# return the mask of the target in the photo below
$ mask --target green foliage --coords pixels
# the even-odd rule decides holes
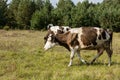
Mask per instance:
[[[36,29],[40,30],[41,29],[45,29],[49,22],[50,24],[51,22],[52,18],[51,20],[52,16],[51,18],[51,12],[53,8],[53,7],[50,2],[51,1],[47,0],[46,1],[44,4],[43,8],[40,10],[36,10],[34,14],[32,15],[31,24],[31,29]]]
[[[89,4],[87,0],[82,3],[79,2],[72,13],[72,18],[74,27],[87,26],[86,21],[88,16],[87,13],[87,9],[89,8]]]
[[[4,26],[4,28],[3,29],[7,31],[11,28],[8,26]]]
[[[3,26],[7,23],[7,0],[0,0],[0,26]],[[1,28],[3,27],[0,27]]]
[[[72,24],[72,18],[71,14],[72,10],[75,6],[71,0],[59,0],[58,5],[57,3],[57,7],[53,12],[53,19],[54,19],[56,20],[53,20],[57,22],[53,22],[56,23],[58,25],[67,25],[71,26]]]
[[[17,19],[18,10],[18,6],[21,0],[12,0],[9,6],[8,10],[8,14],[9,20],[8,25],[12,26],[12,29],[18,28]]]
[[[42,9],[44,5],[44,1],[42,0],[34,0],[32,1],[36,4],[35,5],[36,10],[41,10]]]
[[[21,29],[29,29],[30,27],[30,23],[31,17],[35,9],[35,7],[32,1],[28,0],[21,0],[18,7],[17,18],[17,22]]]
[[[100,15],[99,18],[100,26],[105,28],[109,28],[115,30],[116,32],[116,30],[120,31],[120,24],[119,26],[120,22],[120,11],[119,13],[120,9],[120,6],[117,4],[112,4],[112,5],[110,4],[114,1],[112,1],[107,3],[105,2],[100,5],[100,10],[102,11],[98,11]],[[109,6],[108,7],[108,5],[109,5]]]
[[[45,24],[45,19],[44,12],[40,11],[42,12],[38,11],[36,11],[33,15],[31,21],[31,29],[38,29],[38,30],[43,28],[43,27]]]

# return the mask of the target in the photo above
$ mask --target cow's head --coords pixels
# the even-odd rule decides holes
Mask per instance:
[[[47,35],[44,37],[45,42],[44,49],[47,50],[56,45],[57,44],[55,36],[57,35],[55,34],[62,34],[68,32],[71,28],[68,26],[54,26],[51,24],[50,23],[47,27],[48,31]]]
[[[44,38],[45,43],[44,48],[46,50],[50,49],[51,48],[57,44],[55,40],[55,35],[53,31],[49,30],[47,34]]]

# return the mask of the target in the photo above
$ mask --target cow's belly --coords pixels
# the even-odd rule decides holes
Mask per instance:
[[[84,45],[80,46],[80,49],[83,50],[95,50],[99,48],[103,48],[104,47],[103,44],[98,44],[100,45]]]

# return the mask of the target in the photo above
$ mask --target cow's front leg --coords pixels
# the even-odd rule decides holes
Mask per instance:
[[[74,56],[75,52],[73,48],[71,51],[70,59],[70,63],[69,61],[68,67],[69,67],[73,64],[72,63]]]

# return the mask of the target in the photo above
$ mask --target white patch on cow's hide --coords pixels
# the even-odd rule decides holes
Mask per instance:
[[[84,45],[81,39],[81,35],[83,34],[82,31],[82,27],[80,28],[73,28],[69,30],[71,33],[77,33],[78,35],[78,39],[80,46],[80,48],[85,48],[89,46]],[[91,45],[90,44],[90,46],[91,46]]]
[[[93,28],[97,30],[97,36],[102,35],[101,34],[100,29],[102,28],[95,27]],[[98,38],[99,37],[97,37],[97,38]]]
[[[103,44],[102,43],[104,42],[103,39],[99,40],[98,38],[101,34],[100,29],[102,28],[95,27],[93,28],[97,30],[97,41],[96,39],[97,45]]]
[[[63,28],[63,32],[68,32],[71,28],[68,26],[62,26]]]
[[[77,45],[74,47],[70,46],[70,49],[73,51],[77,51],[79,49],[79,45]]]
[[[110,35],[105,31],[107,40],[111,39],[110,38]]]
[[[79,47],[78,45],[74,47],[75,51],[77,51]]]
[[[50,30],[54,32],[55,36],[56,35],[58,30],[65,32],[64,33],[71,29],[69,26],[61,26],[61,29],[60,26],[53,26],[49,28],[51,29]],[[62,30],[62,28],[63,28],[63,29]]]
[[[49,28],[51,29],[50,30],[54,32],[55,36],[56,35],[58,30],[61,30],[59,26],[53,26]]]
[[[98,39],[98,36],[101,35],[102,35],[100,31],[100,29],[104,30],[101,28],[99,28],[95,27],[95,28],[97,31],[97,41],[96,39],[97,45],[101,45],[102,44],[106,41],[110,39],[110,38],[109,34],[105,31],[106,37],[106,39],[101,38],[101,40]]]
[[[47,50],[53,47],[54,45],[55,47],[55,43],[52,43],[51,40],[52,40],[51,33],[48,37],[47,41],[44,47],[45,50]]]
[[[87,46],[83,44],[82,39],[81,41],[81,36],[83,33],[82,32],[82,28],[80,28],[79,31],[78,40],[80,44],[80,48],[86,48]]]
[[[71,33],[81,33],[81,28],[73,28],[69,30]]]

